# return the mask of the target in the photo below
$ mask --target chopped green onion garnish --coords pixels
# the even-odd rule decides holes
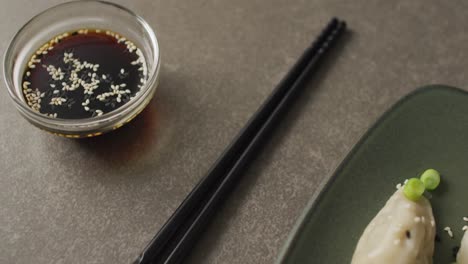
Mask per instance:
[[[403,188],[403,192],[406,197],[407,198],[413,201],[417,201],[423,194],[425,190],[425,186],[423,182],[420,179],[416,178],[412,178],[407,181]]]
[[[433,169],[428,169],[422,174],[420,178],[421,180],[424,184],[426,189],[429,190],[433,190],[437,188],[440,182],[440,173]]]

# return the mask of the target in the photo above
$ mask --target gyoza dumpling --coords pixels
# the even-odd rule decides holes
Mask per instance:
[[[468,231],[466,231],[462,240],[461,244],[457,257],[457,264],[468,264]]]
[[[412,201],[406,198],[401,189],[395,192],[366,228],[359,241],[353,256],[351,264],[431,264],[434,250],[435,230],[435,223],[430,202],[423,196],[417,201]]]

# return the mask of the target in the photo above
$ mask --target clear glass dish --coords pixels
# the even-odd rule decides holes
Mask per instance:
[[[131,120],[141,112],[152,98],[157,87],[160,67],[160,53],[156,35],[149,25],[140,17],[124,7],[112,3],[101,1],[74,1],[55,6],[35,16],[21,28],[11,41],[4,58],[4,78],[9,93],[16,107],[21,115],[34,125],[56,135],[72,138],[77,138],[97,136],[120,127]],[[58,34],[83,28],[95,28],[109,30],[120,34],[132,40],[141,50],[146,61],[148,71],[146,84],[142,87],[138,95],[122,106],[110,112],[96,117],[80,119],[65,119],[49,117],[34,111],[28,106],[22,94],[22,76],[30,56],[42,45]]]

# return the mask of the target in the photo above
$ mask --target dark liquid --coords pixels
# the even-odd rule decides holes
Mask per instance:
[[[26,101],[32,109],[48,116],[67,119],[79,119],[97,116],[110,112],[120,107],[132,99],[146,82],[146,65],[140,50],[131,42],[114,33],[97,30],[81,30],[76,32],[62,35],[48,43],[32,57],[23,77],[23,92]]]

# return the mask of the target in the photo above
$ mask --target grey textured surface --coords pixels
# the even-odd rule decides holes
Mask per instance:
[[[421,1],[239,0],[147,1],[118,1],[141,15],[157,30],[163,57],[161,83],[154,101],[134,122],[114,133],[90,140],[69,140],[47,134],[31,126],[19,116],[9,99],[2,80],[0,103],[0,235],[0,263],[129,263],[147,243],[259,105],[329,18],[335,15],[347,20],[352,30],[345,43],[310,84],[310,88],[300,99],[213,222],[187,263],[273,263],[297,218],[321,181],[327,178],[368,127],[391,105],[408,92],[424,84],[441,83],[462,87],[468,82],[468,34],[466,30],[468,6],[465,1]],[[34,14],[60,1],[2,0],[0,31],[0,48],[3,53],[15,31]]]

